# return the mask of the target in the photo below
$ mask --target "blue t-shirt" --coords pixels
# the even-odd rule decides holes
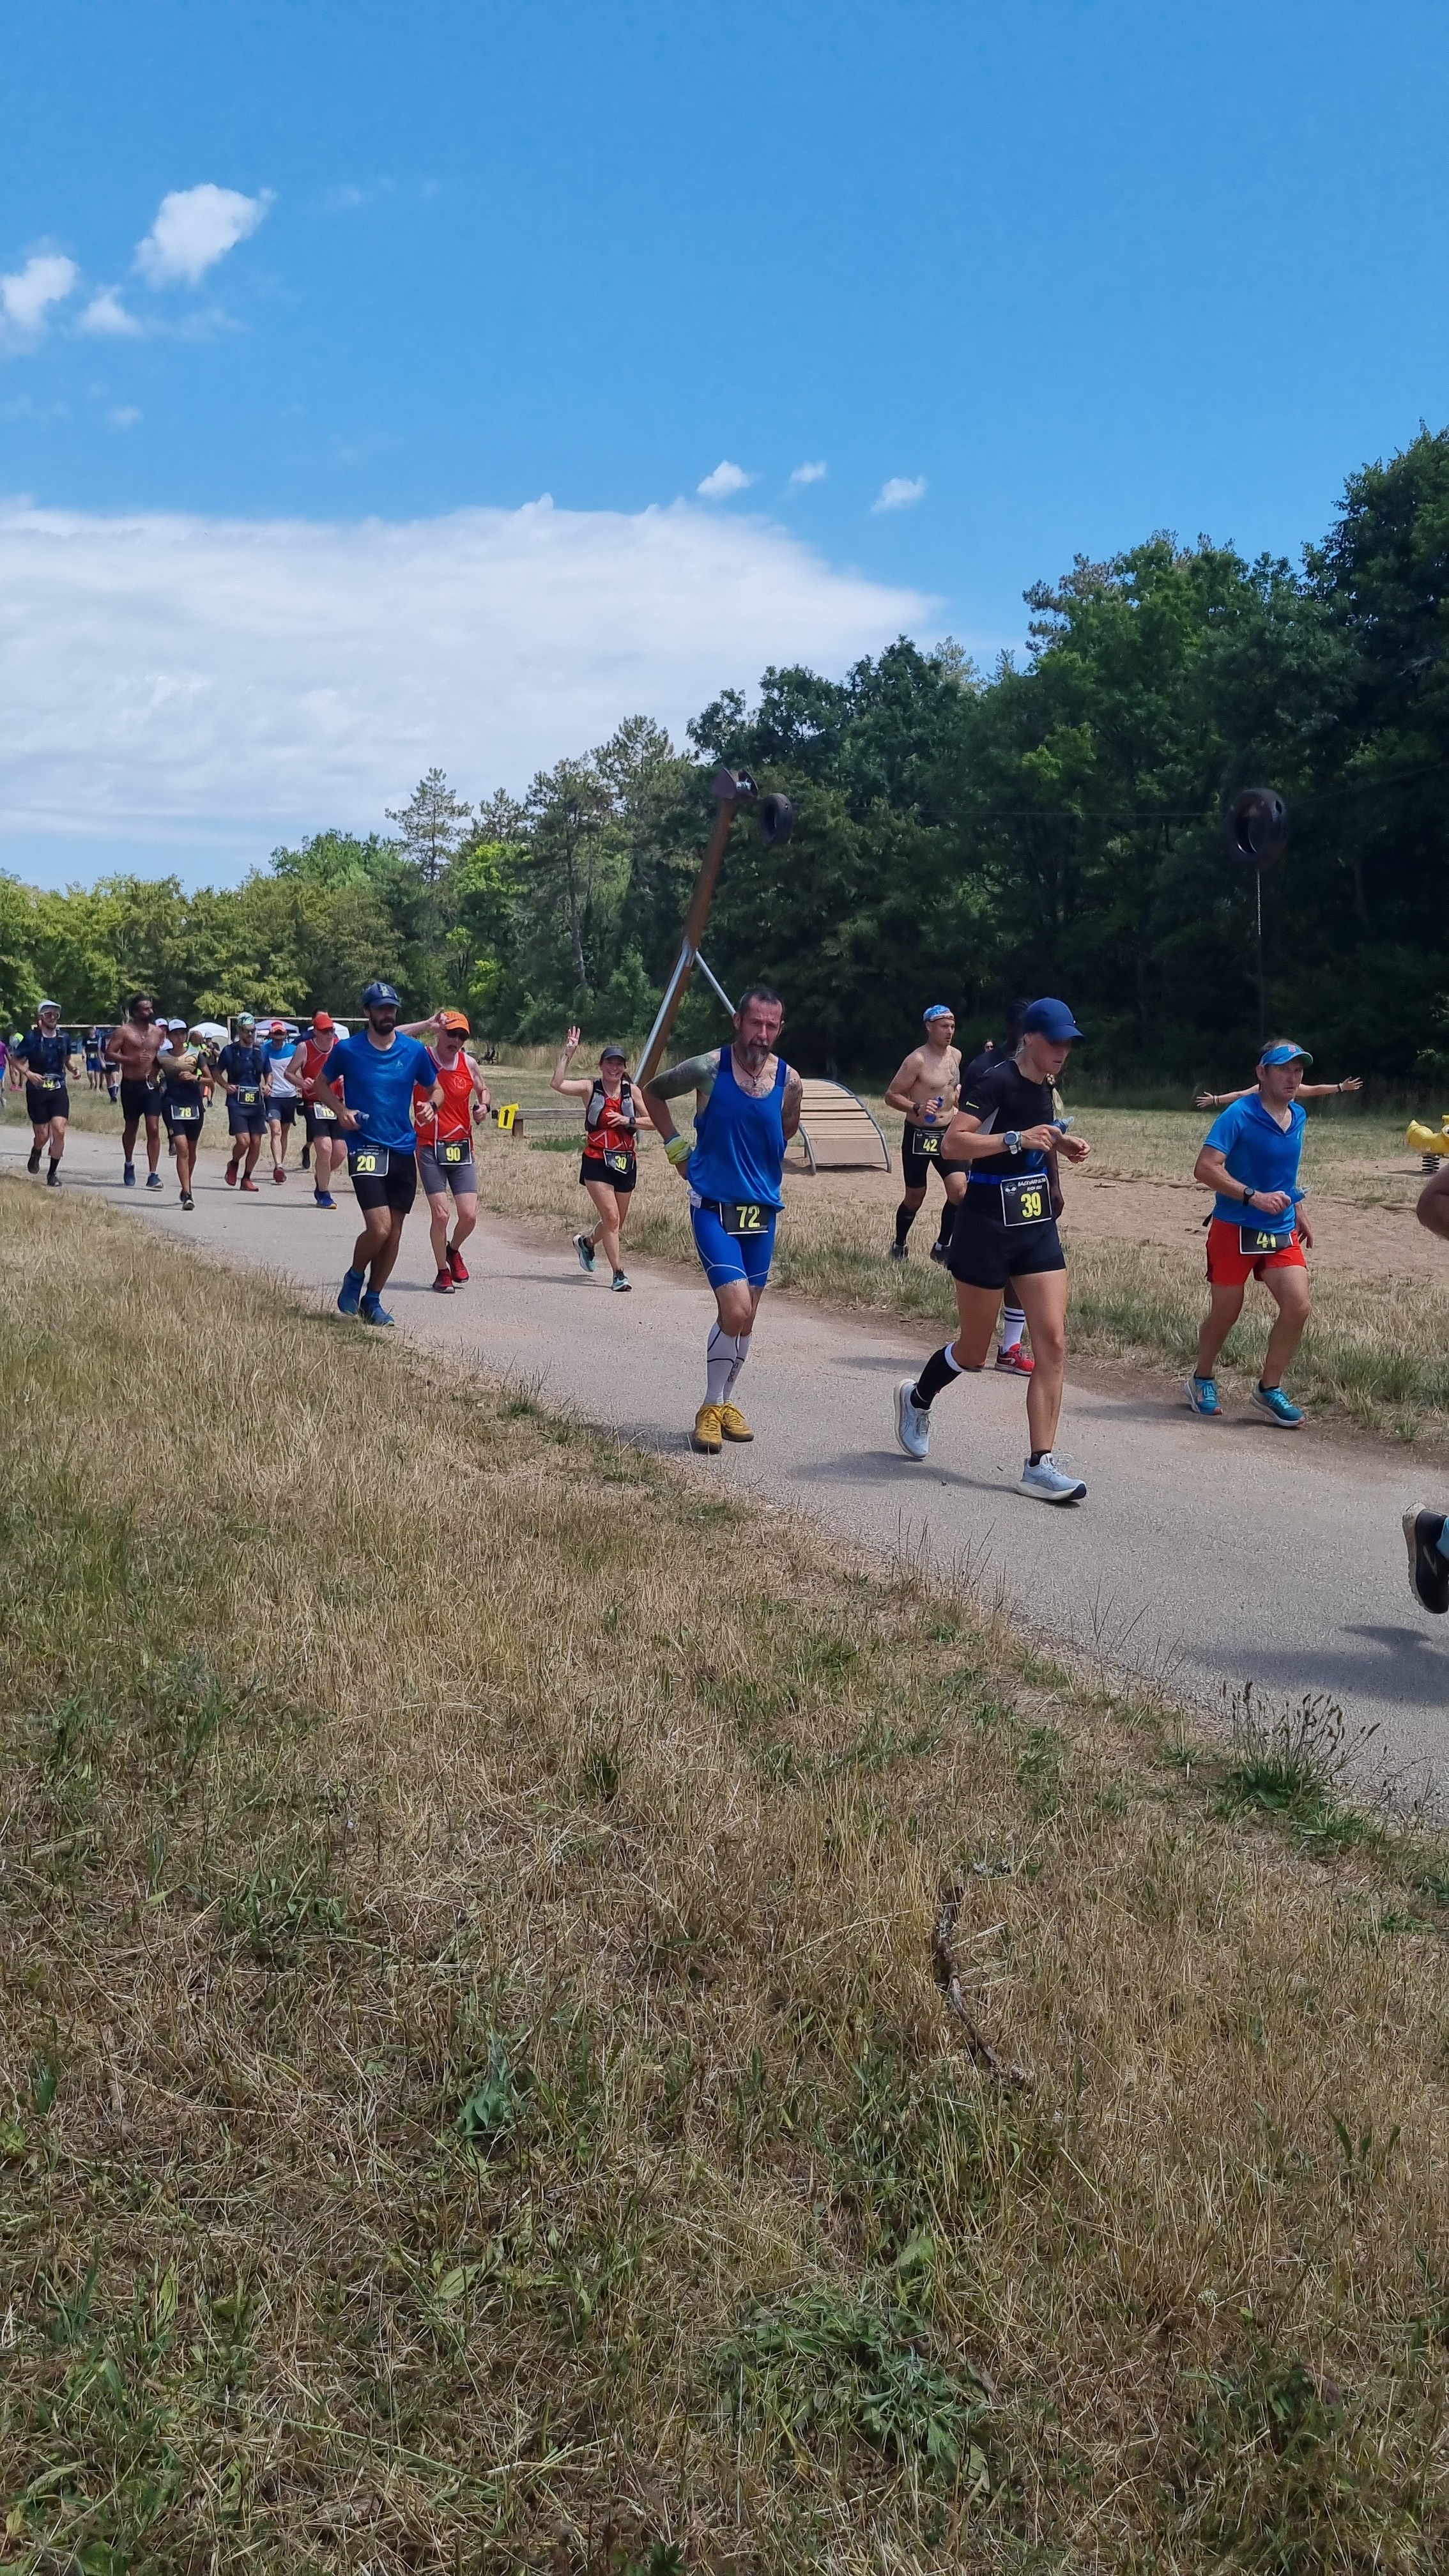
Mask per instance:
[[[26,1063],[35,1081],[63,1079],[68,1071],[70,1047],[68,1038],[61,1032],[47,1033],[37,1026],[29,1031],[15,1051],[20,1059]]]
[[[1228,1175],[1255,1192],[1287,1191],[1294,1204],[1274,1218],[1258,1210],[1244,1208],[1238,1199],[1217,1194],[1213,1214],[1236,1226],[1247,1224],[1288,1237],[1294,1230],[1297,1202],[1304,1196],[1297,1179],[1306,1115],[1300,1101],[1291,1102],[1288,1129],[1280,1129],[1256,1092],[1232,1104],[1216,1119],[1204,1142],[1224,1155]]]
[[[346,1105],[360,1114],[357,1135],[401,1153],[415,1152],[417,1138],[411,1115],[413,1088],[420,1085],[431,1092],[438,1077],[429,1049],[416,1040],[395,1032],[389,1049],[379,1049],[365,1032],[337,1042],[321,1067],[322,1077],[335,1087],[345,1083]]]

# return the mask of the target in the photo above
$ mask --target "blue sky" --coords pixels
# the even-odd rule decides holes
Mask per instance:
[[[55,0],[7,13],[4,490],[23,499],[5,863],[50,878],[152,850],[184,874],[229,874],[286,830],[379,817],[436,758],[473,794],[580,746],[639,704],[677,723],[703,696],[797,653],[834,669],[905,622],[924,636],[951,631],[985,659],[1022,634],[1025,584],[1165,526],[1289,553],[1325,527],[1347,471],[1449,415],[1444,136],[1449,16],[1425,5],[1168,6],[775,0],[773,7],[509,0]],[[367,626],[389,529],[389,620]],[[699,494],[725,460],[750,481]]]

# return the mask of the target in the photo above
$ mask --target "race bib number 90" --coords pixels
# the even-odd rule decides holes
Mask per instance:
[[[459,1167],[469,1159],[469,1146],[467,1140],[461,1139],[441,1139],[435,1149],[435,1158],[442,1167]]]

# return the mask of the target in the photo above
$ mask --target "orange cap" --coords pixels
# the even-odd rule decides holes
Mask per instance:
[[[329,1031],[333,1029],[334,1023],[331,1015],[324,1011],[319,1011],[313,1014],[312,1027],[320,1031]]]
[[[452,1031],[466,1035],[471,1034],[470,1024],[467,1018],[461,1011],[450,1009],[444,1011],[439,1015],[442,1026]]]

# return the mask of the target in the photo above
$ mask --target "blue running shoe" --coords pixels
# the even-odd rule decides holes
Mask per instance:
[[[1269,1389],[1259,1384],[1253,1389],[1250,1399],[1252,1406],[1280,1427],[1299,1427],[1303,1420],[1303,1413],[1287,1397],[1280,1386]]]
[[[365,1283],[365,1274],[350,1268],[345,1275],[337,1299],[337,1310],[344,1315],[353,1316],[358,1314]]]
[[[1202,1379],[1193,1373],[1185,1383],[1185,1392],[1191,1409],[1198,1415],[1205,1418],[1221,1418],[1221,1408],[1215,1379]]]
[[[317,1206],[322,1209],[333,1210],[337,1204],[335,1199],[330,1192],[326,1192],[314,1190],[314,1199]]]
[[[361,1300],[361,1313],[364,1320],[371,1325],[391,1327],[394,1321],[392,1315],[384,1309],[378,1296],[370,1291]]]
[[[145,1187],[149,1189],[161,1189],[163,1185],[159,1170],[149,1173]]]
[[[136,1178],[134,1162],[124,1162],[123,1167],[123,1185],[128,1188],[136,1187]]]

